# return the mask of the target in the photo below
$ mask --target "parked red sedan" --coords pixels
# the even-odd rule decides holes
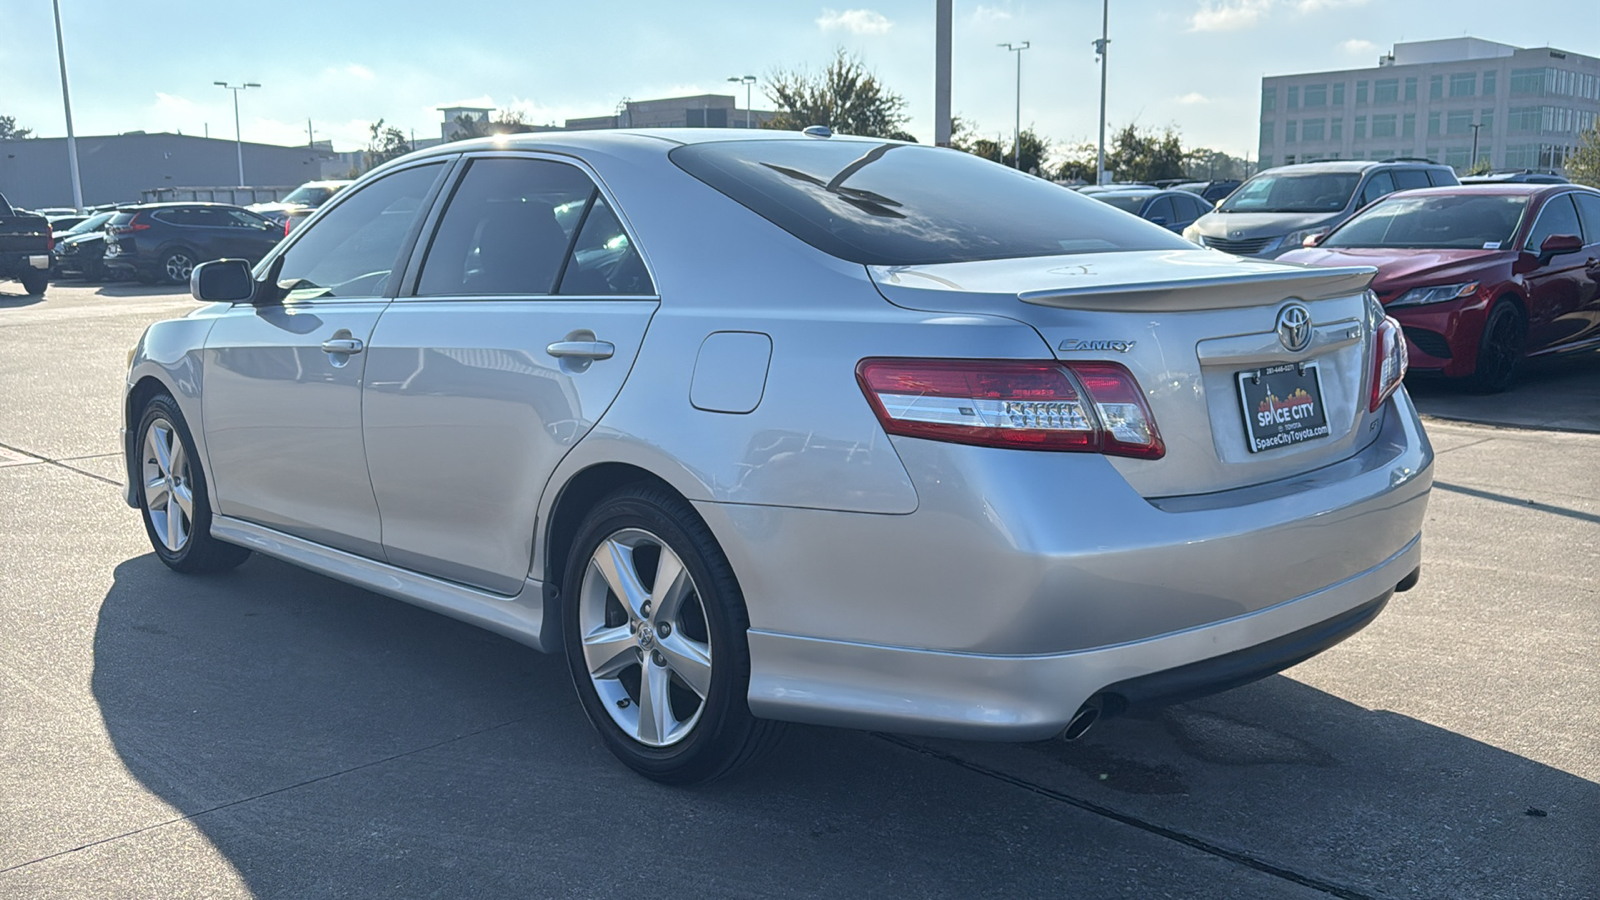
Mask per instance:
[[[1500,391],[1512,384],[1522,358],[1600,346],[1600,191],[1575,185],[1506,184],[1419,189],[1392,194],[1369,206],[1313,246],[1284,254],[1279,261],[1325,266],[1364,264],[1380,269],[1372,287],[1389,313],[1401,322],[1408,341],[1411,370],[1432,370],[1469,381],[1477,390]]]

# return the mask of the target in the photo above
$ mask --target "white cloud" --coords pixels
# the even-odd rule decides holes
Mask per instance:
[[[972,20],[977,23],[984,24],[1011,20],[1013,18],[1010,10],[979,4],[971,15]]]
[[[866,9],[855,9],[840,11],[829,8],[824,8],[821,15],[815,22],[824,31],[844,30],[855,34],[882,34],[889,31],[893,24],[887,17],[875,11]]]
[[[1204,2],[1190,17],[1190,31],[1229,31],[1250,27],[1256,24],[1272,5],[1272,0],[1219,0],[1219,2]]]
[[[1303,14],[1316,13],[1324,10],[1367,5],[1368,0],[1298,0],[1295,4],[1297,10]]]
[[[1193,105],[1206,104],[1212,102],[1209,98],[1198,92],[1190,92],[1174,98],[1178,103],[1186,105]]]
[[[375,79],[375,75],[372,70],[360,64],[352,62],[344,66],[342,71],[347,75],[363,81],[370,81]]]
[[[1339,44],[1340,50],[1353,55],[1369,55],[1379,50],[1378,45],[1370,41],[1362,39],[1348,39]]]
[[[157,100],[155,106],[158,111],[168,112],[188,113],[195,110],[197,105],[195,102],[183,97],[157,91],[156,96]]]

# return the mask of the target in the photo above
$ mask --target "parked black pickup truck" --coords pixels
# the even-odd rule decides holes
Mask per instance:
[[[0,279],[9,278],[19,280],[29,295],[40,295],[46,290],[52,265],[53,235],[47,219],[43,215],[18,214],[0,194]]]

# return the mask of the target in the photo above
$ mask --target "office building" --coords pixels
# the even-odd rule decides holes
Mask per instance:
[[[1481,164],[1496,169],[1538,169],[1562,171],[1565,160],[1600,115],[1600,59],[1551,48],[1520,48],[1469,37],[1395,44],[1374,68],[1266,77],[1262,81],[1259,152],[1262,168],[1317,159],[1424,158],[1453,166],[1462,174]]]

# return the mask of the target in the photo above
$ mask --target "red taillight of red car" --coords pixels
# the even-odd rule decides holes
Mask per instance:
[[[1374,335],[1373,369],[1369,411],[1374,412],[1399,388],[1408,369],[1408,352],[1402,328],[1396,319],[1386,314],[1379,323]]]
[[[1164,456],[1164,446],[1141,390],[1130,372],[1119,364],[1103,362],[1063,363],[1049,361],[898,359],[864,359],[857,367],[858,382],[884,428],[890,434],[990,447],[1058,451],[1090,452],[1150,459]]]

